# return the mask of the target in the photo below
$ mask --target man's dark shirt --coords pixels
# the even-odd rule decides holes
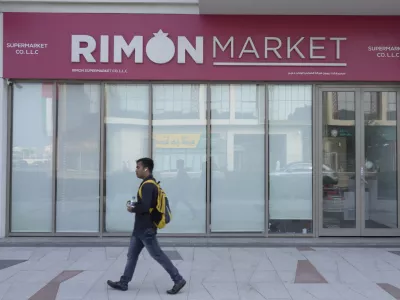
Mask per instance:
[[[153,222],[150,213],[150,208],[155,208],[157,203],[158,189],[156,185],[152,183],[147,183],[143,185],[144,182],[148,180],[152,180],[156,181],[151,174],[150,176],[144,179],[140,185],[139,190],[142,186],[142,198],[139,197],[139,193],[137,193],[137,198],[138,200],[133,210],[134,213],[136,213],[134,226],[134,230],[133,232],[138,234],[143,233],[147,229],[151,228],[156,230],[156,227]]]

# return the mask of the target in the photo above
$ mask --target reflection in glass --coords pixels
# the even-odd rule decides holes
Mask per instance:
[[[355,92],[324,92],[322,101],[323,125],[323,185],[323,228],[356,228],[356,198],[355,159],[356,147],[355,124]]]
[[[212,118],[215,119],[229,119],[231,114],[230,95],[230,86],[228,85],[213,85],[211,88],[211,110]],[[235,113],[239,113],[241,111],[235,111]]]
[[[268,88],[269,96],[269,168],[269,233],[312,233],[312,85],[272,85]]]
[[[188,84],[167,84],[163,85],[153,85],[153,157],[155,161],[155,178],[161,182],[161,186],[167,192],[173,215],[171,223],[162,232],[169,233],[204,233],[206,216],[206,170],[205,166],[206,148],[206,85]]]
[[[100,151],[100,84],[63,84],[58,86],[58,144],[57,167],[57,212],[56,216],[57,232],[99,232],[99,173]]]
[[[52,232],[52,169],[53,149],[52,145],[53,129],[53,103],[52,84],[19,83],[14,85],[13,96],[12,152],[11,222],[11,232]]]
[[[398,204],[397,199],[397,156],[396,147],[397,139],[396,116],[397,112],[396,105],[397,92],[365,92],[363,96],[364,111],[365,157],[365,171],[363,176],[364,188],[364,193],[363,202],[365,206],[365,228],[398,228],[397,208]]]
[[[135,214],[127,213],[125,203],[136,195],[140,181],[135,175],[136,160],[142,157],[149,156],[148,145],[149,123],[149,85],[122,84],[106,84],[106,116],[105,120],[106,128],[106,183],[105,232],[128,232],[132,231],[134,218]]]
[[[265,86],[249,85],[211,85],[211,231],[216,232],[263,232],[265,228],[265,107]]]

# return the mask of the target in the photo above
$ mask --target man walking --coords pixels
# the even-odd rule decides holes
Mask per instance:
[[[136,176],[143,180],[139,188],[142,188],[142,198],[140,198],[138,193],[138,200],[134,206],[128,206],[127,210],[132,213],[136,213],[134,228],[129,246],[125,270],[119,281],[115,282],[108,280],[107,284],[111,287],[118,290],[125,291],[128,289],[128,283],[132,280],[133,276],[139,256],[145,246],[151,256],[167,271],[174,283],[173,288],[167,291],[168,294],[176,294],[185,286],[186,282],[171,261],[161,249],[156,236],[157,232],[157,228],[154,224],[150,212],[150,208],[155,208],[157,203],[158,189],[156,185],[151,183],[143,184],[146,180],[155,180],[152,175],[154,164],[153,160],[149,158],[142,158],[136,161]]]

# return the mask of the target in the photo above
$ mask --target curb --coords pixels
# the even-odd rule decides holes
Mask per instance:
[[[159,237],[159,242],[162,247],[195,247],[250,248],[274,248],[303,247],[326,248],[400,248],[400,238],[371,238],[312,238],[236,238],[175,238]],[[67,237],[63,238],[56,237],[52,238],[16,238],[6,238],[0,241],[0,247],[81,247],[129,247],[129,237],[109,238],[93,238],[89,237],[83,238],[71,238]]]

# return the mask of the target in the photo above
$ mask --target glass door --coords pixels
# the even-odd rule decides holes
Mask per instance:
[[[399,92],[395,89],[382,88],[378,89],[369,88],[361,90],[362,102],[362,110],[361,114],[362,124],[360,133],[362,138],[362,150],[360,153],[362,163],[360,171],[362,196],[362,236],[380,236],[384,235],[389,236],[399,235],[398,174],[397,142],[398,140],[398,118]]]
[[[316,130],[318,155],[316,161],[317,168],[315,194],[318,198],[319,236],[364,236],[399,235],[398,174],[397,146],[398,128],[397,120],[399,101],[399,92],[395,89],[366,89],[346,87],[342,88],[318,88],[317,115],[317,126]]]
[[[333,88],[319,89],[319,120],[318,124],[320,142],[318,151],[319,155],[317,162],[317,178],[319,213],[319,235],[355,236],[360,235],[361,227],[359,208],[361,204],[360,183],[361,178],[359,172],[361,161],[357,153],[361,153],[360,136],[360,115],[355,112],[360,112],[360,94],[359,90],[352,88],[337,89]]]

